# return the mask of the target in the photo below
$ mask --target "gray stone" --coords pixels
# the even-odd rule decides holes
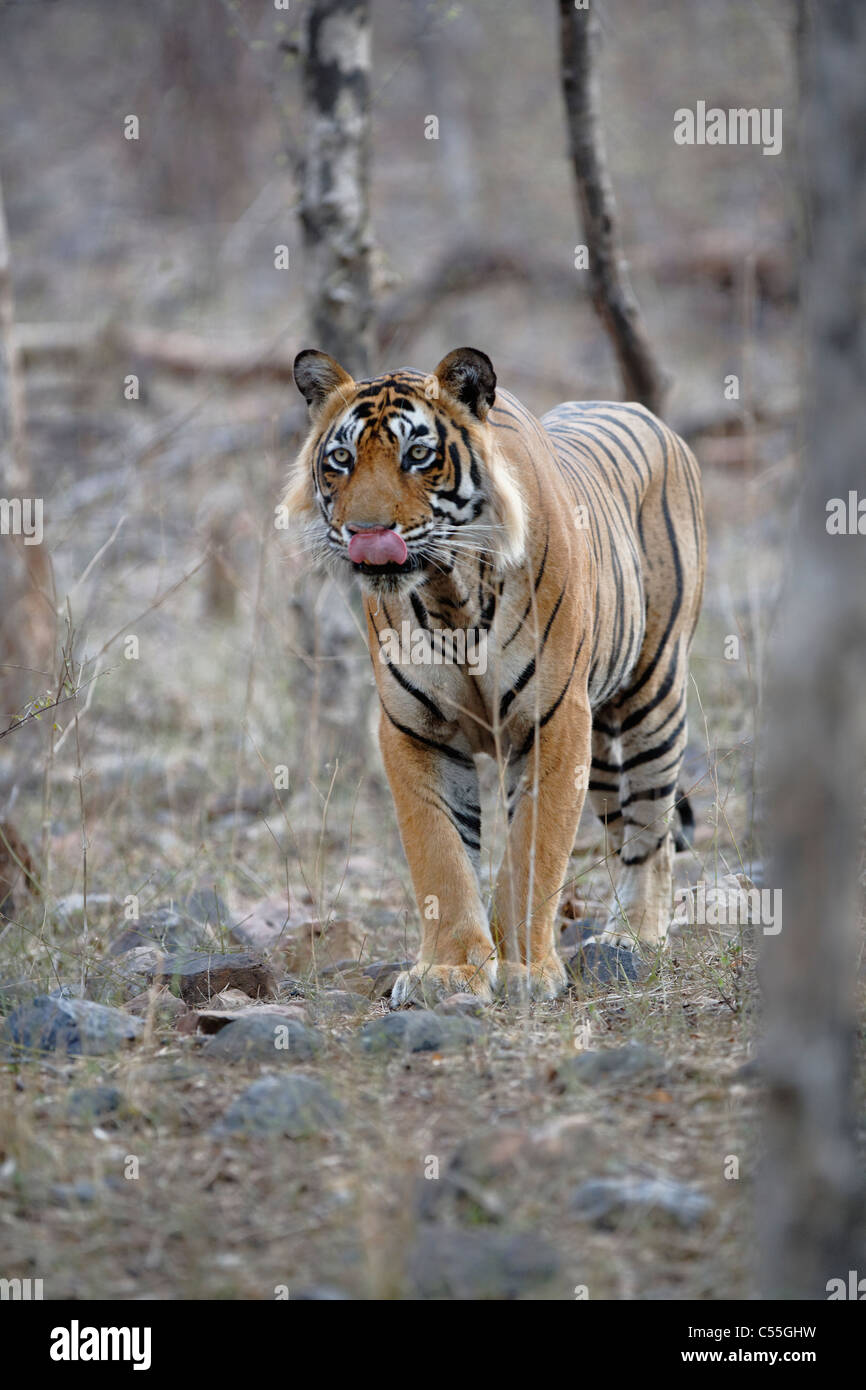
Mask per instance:
[[[560,1262],[556,1251],[544,1240],[531,1234],[511,1234],[489,1229],[474,1231],[431,1225],[421,1230],[410,1252],[407,1272],[413,1294],[420,1299],[465,1300],[513,1300],[529,1290],[543,1287],[559,1272]]]
[[[115,956],[139,947],[158,948],[167,953],[201,950],[213,944],[215,938],[201,920],[177,908],[165,906],[143,915],[136,921],[125,923],[122,932],[110,943],[108,955]]]
[[[371,1052],[401,1051],[405,1045],[405,1036],[408,1023],[409,1012],[390,1014],[370,1020],[359,1032],[360,1045],[364,1051]]]
[[[80,1205],[90,1205],[98,1199],[104,1200],[107,1193],[124,1191],[124,1182],[115,1176],[109,1176],[99,1183],[86,1179],[79,1179],[74,1182],[53,1184],[49,1190],[52,1200],[59,1205],[69,1207]],[[127,1188],[133,1184],[126,1184]]]
[[[465,1046],[475,1041],[481,1035],[482,1029],[474,1019],[463,1016],[440,1015],[430,1010],[411,1010],[392,1014],[372,1020],[363,1027],[359,1035],[362,1047],[366,1052],[397,1051],[415,1052],[448,1050]]]
[[[243,1134],[267,1134],[296,1138],[308,1137],[338,1124],[344,1109],[323,1084],[304,1075],[292,1076],[267,1076],[255,1082],[243,1092],[211,1130],[213,1137],[221,1138]]]
[[[710,1212],[710,1200],[696,1188],[668,1178],[621,1177],[588,1179],[578,1187],[570,1201],[571,1210],[599,1227],[612,1229],[630,1219],[637,1221],[649,1219],[667,1221],[686,1229],[696,1225]]]
[[[561,924],[559,936],[559,947],[571,947],[573,952],[575,947],[579,947],[588,939],[604,930],[604,919],[600,918],[583,917],[579,920],[569,919]]]
[[[231,916],[225,903],[212,887],[198,887],[182,898],[177,905],[179,910],[196,921],[211,928],[217,933],[224,930],[231,930]]]
[[[322,1020],[344,1016],[366,1011],[369,1007],[371,1002],[369,998],[350,991],[334,989],[320,992],[309,1008],[310,1015],[315,1019]]]
[[[556,1075],[559,1082],[567,1084],[574,1083],[589,1085],[635,1079],[642,1076],[660,1078],[665,1072],[665,1060],[661,1054],[638,1043],[630,1043],[623,1047],[601,1050],[586,1050],[557,1064]]]
[[[406,1046],[409,1052],[442,1051],[468,1046],[482,1035],[482,1027],[471,1017],[460,1015],[440,1015],[428,1010],[414,1010],[409,1013],[406,1034]]]
[[[611,985],[644,981],[650,972],[650,964],[639,952],[620,947],[594,942],[589,942],[564,961],[571,982],[585,985]]]
[[[42,1052],[57,1051],[75,1055],[98,1055],[112,1052],[132,1041],[143,1032],[143,1023],[121,1010],[79,999],[40,996],[17,1008],[8,1018],[8,1035],[10,1043],[22,1051]]]
[[[109,1084],[100,1084],[90,1087],[76,1087],[68,1095],[65,1107],[67,1119],[89,1124],[120,1116],[126,1107],[125,1094],[118,1088]]]
[[[229,1061],[253,1060],[268,1061],[306,1061],[315,1056],[322,1048],[322,1039],[315,1030],[294,1019],[255,1015],[248,1018],[239,1017],[213,1035],[205,1047],[205,1055]]]

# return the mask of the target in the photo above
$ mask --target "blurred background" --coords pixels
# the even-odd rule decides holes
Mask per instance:
[[[31,494],[44,499],[45,548],[61,613],[61,657],[53,664],[17,656],[5,689],[4,725],[29,712],[28,724],[0,741],[0,818],[17,832],[36,866],[40,894],[17,893],[15,923],[0,937],[0,980],[43,987],[75,979],[89,995],[114,1001],[104,964],[123,925],[123,905],[134,894],[144,914],[211,892],[221,943],[246,944],[229,930],[264,901],[282,902],[291,921],[351,919],[366,961],[412,955],[417,923],[389,796],[372,734],[372,678],[355,599],[309,572],[303,549],[273,526],[286,466],[305,428],[301,398],[290,380],[293,355],[310,342],[306,288],[312,271],[298,217],[306,116],[299,52],[309,5],[277,9],[270,0],[65,0],[0,6],[0,175],[8,230]],[[705,0],[605,0],[600,74],[604,133],[622,237],[656,354],[672,376],[665,417],[687,437],[704,469],[710,561],[703,616],[695,647],[687,783],[697,814],[695,851],[678,859],[678,883],[744,873],[761,884],[763,849],[754,831],[755,730],[764,692],[765,640],[781,574],[796,485],[798,142],[790,6]],[[490,353],[501,384],[539,415],[563,399],[620,395],[612,348],[592,308],[574,247],[581,243],[560,85],[556,6],[375,0],[371,33],[372,372],[405,364],[428,371],[453,346],[469,343]],[[637,1001],[629,996],[574,1005],[538,1040],[543,1057],[568,1028],[592,1027],[613,1037],[666,1028],[683,1058],[682,1089],[661,1083],[647,1113],[629,1114],[630,1136],[649,1164],[675,1154],[719,1189],[714,1255],[685,1223],[648,1245],[640,1227],[613,1253],[599,1236],[589,1240],[599,1296],[733,1297],[748,1288],[747,1205],[721,1183],[721,1156],[744,1142],[752,1121],[720,1083],[749,1059],[750,983],[743,970],[743,943],[702,942],[670,986]],[[353,1110],[353,1149],[310,1175],[307,1164],[286,1155],[257,1188],[234,1168],[225,1188],[239,1231],[279,1199],[287,1163],[324,1236],[299,1247],[295,1277],[347,1284],[357,1293],[390,1292],[393,1204],[414,1160],[394,1148],[396,1087]],[[162,1152],[162,1210],[175,1212],[183,1253],[168,1257],[141,1212],[121,1262],[107,1237],[85,1273],[72,1273],[62,1254],[75,1230],[92,1230],[47,1212],[39,1225],[14,1224],[18,1254],[49,1250],[55,1293],[256,1297],[280,1272],[272,1248],[217,1264],[200,1224],[190,1238],[179,1212],[190,1203],[176,1185],[208,1117],[181,1101],[166,1122],[177,1138]],[[673,141],[674,110],[717,105],[783,108],[784,149],[774,158],[754,146],[687,147]],[[575,851],[575,884],[562,928],[610,890],[599,827],[587,823]],[[530,1063],[518,1062],[494,1102],[465,1083],[466,1115],[521,1116],[535,1091]],[[421,1108],[405,1126],[418,1153],[443,1108],[419,1080],[404,1104]],[[557,1242],[560,1220],[539,1198],[524,1217]],[[40,1154],[55,1184],[75,1181],[70,1154]],[[35,718],[37,700],[80,689],[77,699]],[[439,117],[439,140],[425,138],[425,119]],[[610,1134],[601,1149],[620,1150],[627,1136]],[[388,1173],[391,1192],[377,1191],[375,1172]]]

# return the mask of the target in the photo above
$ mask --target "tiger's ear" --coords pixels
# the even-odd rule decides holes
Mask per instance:
[[[316,414],[329,395],[338,388],[349,389],[355,386],[354,380],[335,360],[326,354],[314,349],[300,351],[293,362],[293,374],[296,385],[306,401],[311,413]]]
[[[484,352],[470,347],[462,347],[454,350],[441,360],[433,374],[444,394],[466,406],[480,420],[484,420],[495,398],[496,377],[491,360]]]

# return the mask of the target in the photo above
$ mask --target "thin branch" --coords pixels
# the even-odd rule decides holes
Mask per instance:
[[[608,169],[599,112],[597,62],[599,27],[594,9],[577,10],[572,0],[560,0],[561,72],[570,150],[575,176],[577,197],[589,259],[590,282],[593,304],[609,335],[618,360],[627,399],[637,400],[659,415],[669,383],[653,352],[641,312],[629,278],[620,243],[617,211]]]

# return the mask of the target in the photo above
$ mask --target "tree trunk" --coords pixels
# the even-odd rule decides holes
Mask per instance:
[[[28,544],[23,533],[0,534],[0,728],[5,728],[28,700],[43,694],[53,681],[54,649],[56,630],[51,563],[44,543]],[[14,303],[8,236],[2,193],[0,188],[0,499],[19,508],[25,500],[34,501],[26,452],[24,388],[15,338]]]
[[[857,972],[862,946],[862,892],[858,872],[866,759],[866,606],[864,602],[864,535],[831,533],[828,503],[864,491],[863,442],[866,437],[866,332],[856,291],[866,276],[866,220],[862,212],[866,180],[866,9],[844,0],[801,1],[800,58],[805,142],[802,154],[805,223],[809,236],[803,278],[806,363],[803,441],[805,463],[800,512],[772,667],[768,729],[771,793],[768,811],[774,847],[770,885],[782,889],[783,923],[780,935],[764,937],[763,976],[766,998],[765,1069],[769,1084],[765,1157],[760,1202],[763,1290],[767,1297],[827,1299],[829,1283],[862,1266],[861,1192],[854,1136],[856,1122],[853,1083],[857,1021]]]
[[[307,140],[298,173],[301,190],[300,212],[311,345],[332,354],[356,379],[368,375],[372,366],[374,331],[370,277],[371,242],[369,200],[370,17],[368,0],[312,0],[306,19],[303,46],[304,94]],[[357,775],[366,760],[369,742],[369,715],[373,695],[366,665],[358,594],[341,592],[333,580],[307,576],[300,580],[292,605],[295,618],[295,645],[310,656],[311,673],[305,665],[300,674],[300,701],[306,715],[300,728],[300,756],[314,777],[338,758],[346,775]]]
[[[619,363],[626,399],[639,401],[659,415],[669,382],[655,358],[621,251],[615,202],[605,154],[599,111],[597,67],[598,22],[594,9],[577,10],[573,0],[560,0],[561,72],[569,141],[579,208],[588,254],[592,301],[611,339]]]
[[[370,280],[369,154],[370,148],[370,29],[368,0],[313,0],[307,18],[304,49],[304,90],[308,129],[302,170],[301,217],[304,247],[304,280],[307,287],[311,345],[330,353],[354,376],[366,376],[372,364],[373,320]]]

